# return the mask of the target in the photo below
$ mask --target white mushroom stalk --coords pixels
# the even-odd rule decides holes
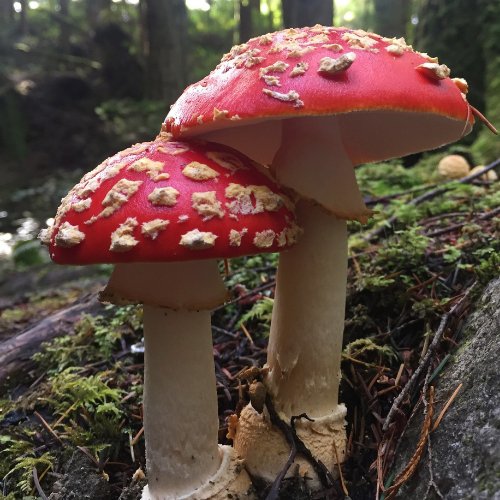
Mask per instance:
[[[217,442],[218,429],[216,385],[212,349],[210,311],[178,311],[164,308],[144,306],[145,369],[144,378],[144,421],[149,498],[178,498],[189,494],[207,484],[221,464]]]
[[[226,290],[219,273],[216,260],[174,263],[141,263],[117,264],[108,284],[100,298],[118,303],[144,302],[145,373],[144,378],[144,421],[148,483],[142,495],[142,500],[187,499],[201,498],[222,499],[233,493],[243,493],[249,488],[249,481],[246,475],[239,475],[236,469],[241,465],[229,447],[218,446],[218,415],[216,385],[213,356],[210,309],[225,300]]]
[[[268,350],[267,365],[269,369],[267,385],[272,394],[276,409],[289,421],[291,416],[306,413],[312,418],[325,416],[336,411],[338,404],[338,390],[340,379],[340,366],[344,320],[347,262],[346,223],[327,214],[320,208],[308,202],[302,202],[298,208],[298,216],[305,229],[305,235],[294,248],[280,254],[277,278],[277,284]]]
[[[347,273],[347,232],[345,218],[366,216],[367,211],[356,183],[353,166],[343,147],[336,117],[292,119],[283,122],[282,146],[276,156],[272,166],[275,176],[280,183],[296,191],[302,199],[315,201],[301,201],[298,211],[298,218],[305,232],[298,244],[280,255],[277,279],[277,287],[268,352],[268,385],[275,398],[276,408],[288,417],[306,412],[310,417],[322,417],[337,411],[341,353],[344,322]]]
[[[336,117],[284,120],[281,146],[272,164],[272,170],[279,183],[295,190],[301,199],[297,207],[297,219],[305,231],[296,246],[280,254],[277,276],[277,284],[268,349],[266,385],[272,396],[274,407],[286,422],[293,416],[305,413],[316,422],[310,423],[302,420],[298,426],[298,434],[315,456],[334,473],[337,460],[343,461],[346,447],[345,422],[346,407],[338,399],[347,278],[347,235],[346,218],[365,218],[369,212],[365,206],[356,182],[353,165],[343,145]],[[250,406],[242,412],[234,446],[245,459],[250,472],[271,481],[286,461],[288,447],[283,438],[277,438],[265,414],[259,416]],[[300,460],[301,473],[314,477],[314,471]],[[265,451],[260,447],[269,447],[272,441],[274,449]],[[316,479],[310,486],[320,487]],[[262,462],[263,454],[272,457]],[[258,445],[259,434],[264,444]]]

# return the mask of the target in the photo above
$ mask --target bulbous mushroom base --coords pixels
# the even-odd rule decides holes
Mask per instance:
[[[281,431],[274,427],[266,409],[260,415],[249,403],[242,411],[236,424],[236,429],[232,429],[234,437],[233,445],[238,455],[244,459],[246,468],[253,477],[257,477],[267,482],[273,482],[287,461],[290,451],[290,447]],[[346,441],[345,423],[346,407],[341,403],[331,414],[321,417],[316,417],[313,422],[302,419],[296,421],[295,426],[297,434],[311,452],[314,457],[325,465],[334,477],[338,477],[337,456],[340,463],[344,462],[346,451]],[[299,454],[293,464],[298,464],[300,475],[309,479],[307,483],[312,490],[321,489],[321,484],[310,463]],[[292,466],[288,472],[289,476],[296,467]]]
[[[228,446],[219,446],[219,450],[221,457],[221,463],[219,468],[215,474],[202,486],[191,493],[183,496],[171,495],[167,492],[160,494],[151,494],[147,485],[143,490],[141,500],[226,500],[229,498],[236,500],[252,500],[256,498],[250,478],[244,467],[243,461],[232,447]]]

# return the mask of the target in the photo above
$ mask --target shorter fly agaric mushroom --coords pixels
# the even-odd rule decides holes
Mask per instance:
[[[344,427],[345,406],[338,403],[338,394],[347,269],[347,238],[346,219],[366,219],[369,214],[357,185],[353,166],[363,163],[379,161],[439,147],[460,138],[471,130],[475,115],[493,128],[481,114],[466,101],[467,82],[460,78],[450,78],[450,69],[435,58],[416,51],[401,38],[388,38],[361,30],[316,25],[312,27],[288,29],[263,35],[232,48],[209,75],[187,88],[171,109],[165,120],[164,129],[176,138],[202,137],[235,147],[255,160],[269,165],[278,183],[294,191],[302,198],[297,207],[297,217],[305,232],[297,246],[280,255],[267,361],[269,370],[265,380],[275,407],[285,420],[305,412],[316,421],[296,424],[305,432],[300,436],[309,447],[319,446],[313,452],[333,471],[336,462],[335,445],[340,461],[344,456],[346,437]],[[282,468],[288,456],[288,446],[283,437],[272,436],[267,417],[247,407],[242,412],[236,434],[235,447],[245,455],[247,466],[252,474],[271,481]],[[269,442],[280,440],[282,445],[273,448]]]
[[[281,250],[294,243],[300,229],[295,225],[292,202],[248,158],[226,147],[210,143],[185,143],[170,141],[161,136],[157,140],[136,145],[108,159],[83,178],[62,201],[53,226],[41,232],[40,239],[49,246],[51,259],[61,264],[114,263],[115,268],[101,299],[116,303],[144,303],[145,370],[144,415],[148,484],[143,493],[143,499],[198,498],[228,499],[231,494],[245,495],[251,482],[231,447],[217,445],[218,419],[215,374],[212,354],[210,309],[224,302],[227,293],[218,269],[217,259]]]

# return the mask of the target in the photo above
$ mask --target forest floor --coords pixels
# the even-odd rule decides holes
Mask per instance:
[[[412,411],[416,408],[424,386],[433,385],[460,341],[460,327],[485,285],[498,275],[500,263],[500,185],[474,177],[448,183],[438,178],[435,171],[441,152],[424,157],[414,168],[406,169],[396,162],[359,167],[358,180],[370,207],[375,213],[366,226],[350,222],[349,274],[340,399],[347,405],[348,458],[342,468],[342,481],[325,481],[323,493],[312,495],[304,482],[292,477],[281,482],[280,499],[340,498],[363,499],[391,497],[405,477],[394,477],[393,464],[396,445]],[[43,263],[20,270],[18,265],[4,265],[0,277],[0,490],[6,499],[54,498],[139,499],[145,470],[141,399],[143,370],[141,307],[100,305],[96,296],[110,272],[109,266],[72,269]],[[274,289],[277,255],[232,260],[224,270],[232,300],[213,312],[213,336],[220,423],[220,441],[227,443],[227,416],[239,411],[248,399],[246,381],[239,376],[245,368],[264,365]],[[439,402],[433,414],[439,415],[448,402]],[[270,490],[260,486],[259,495],[264,499]],[[416,454],[411,469],[422,457]],[[380,494],[380,486],[393,489]]]

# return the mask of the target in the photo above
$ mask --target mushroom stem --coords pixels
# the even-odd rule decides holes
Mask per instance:
[[[148,484],[143,491],[142,500],[201,499],[221,500],[231,494],[242,493],[248,489],[250,481],[235,453],[228,448],[218,446],[218,417],[216,384],[213,357],[210,308],[223,302],[227,294],[215,259],[199,261],[164,263],[137,263],[117,264],[106,288],[101,295],[103,299],[121,303],[144,303],[145,372],[144,379],[144,422]]]
[[[347,232],[345,218],[364,218],[368,213],[357,185],[352,162],[343,144],[338,117],[317,117],[313,118],[290,119],[283,122],[282,144],[273,161],[272,169],[279,182],[296,191],[302,199],[297,208],[298,221],[305,231],[296,246],[281,253],[277,277],[277,287],[269,343],[267,363],[270,369],[267,382],[277,408],[288,417],[305,412],[311,417],[325,416],[337,411],[347,274]]]
[[[206,483],[219,467],[220,459],[217,442],[218,427],[216,387],[209,311],[177,311],[160,307],[144,306],[145,363],[144,400],[144,421],[149,494],[152,499],[175,498],[191,493]]]
[[[345,306],[347,263],[347,237],[346,222],[331,216],[310,202],[302,201],[298,207],[298,218],[304,230],[304,236],[295,247],[281,253],[278,269],[277,284],[267,359],[269,370],[267,385],[273,395],[277,410],[289,417],[305,412],[312,418],[325,416],[336,410],[338,403],[338,390],[340,375],[340,365]]]

